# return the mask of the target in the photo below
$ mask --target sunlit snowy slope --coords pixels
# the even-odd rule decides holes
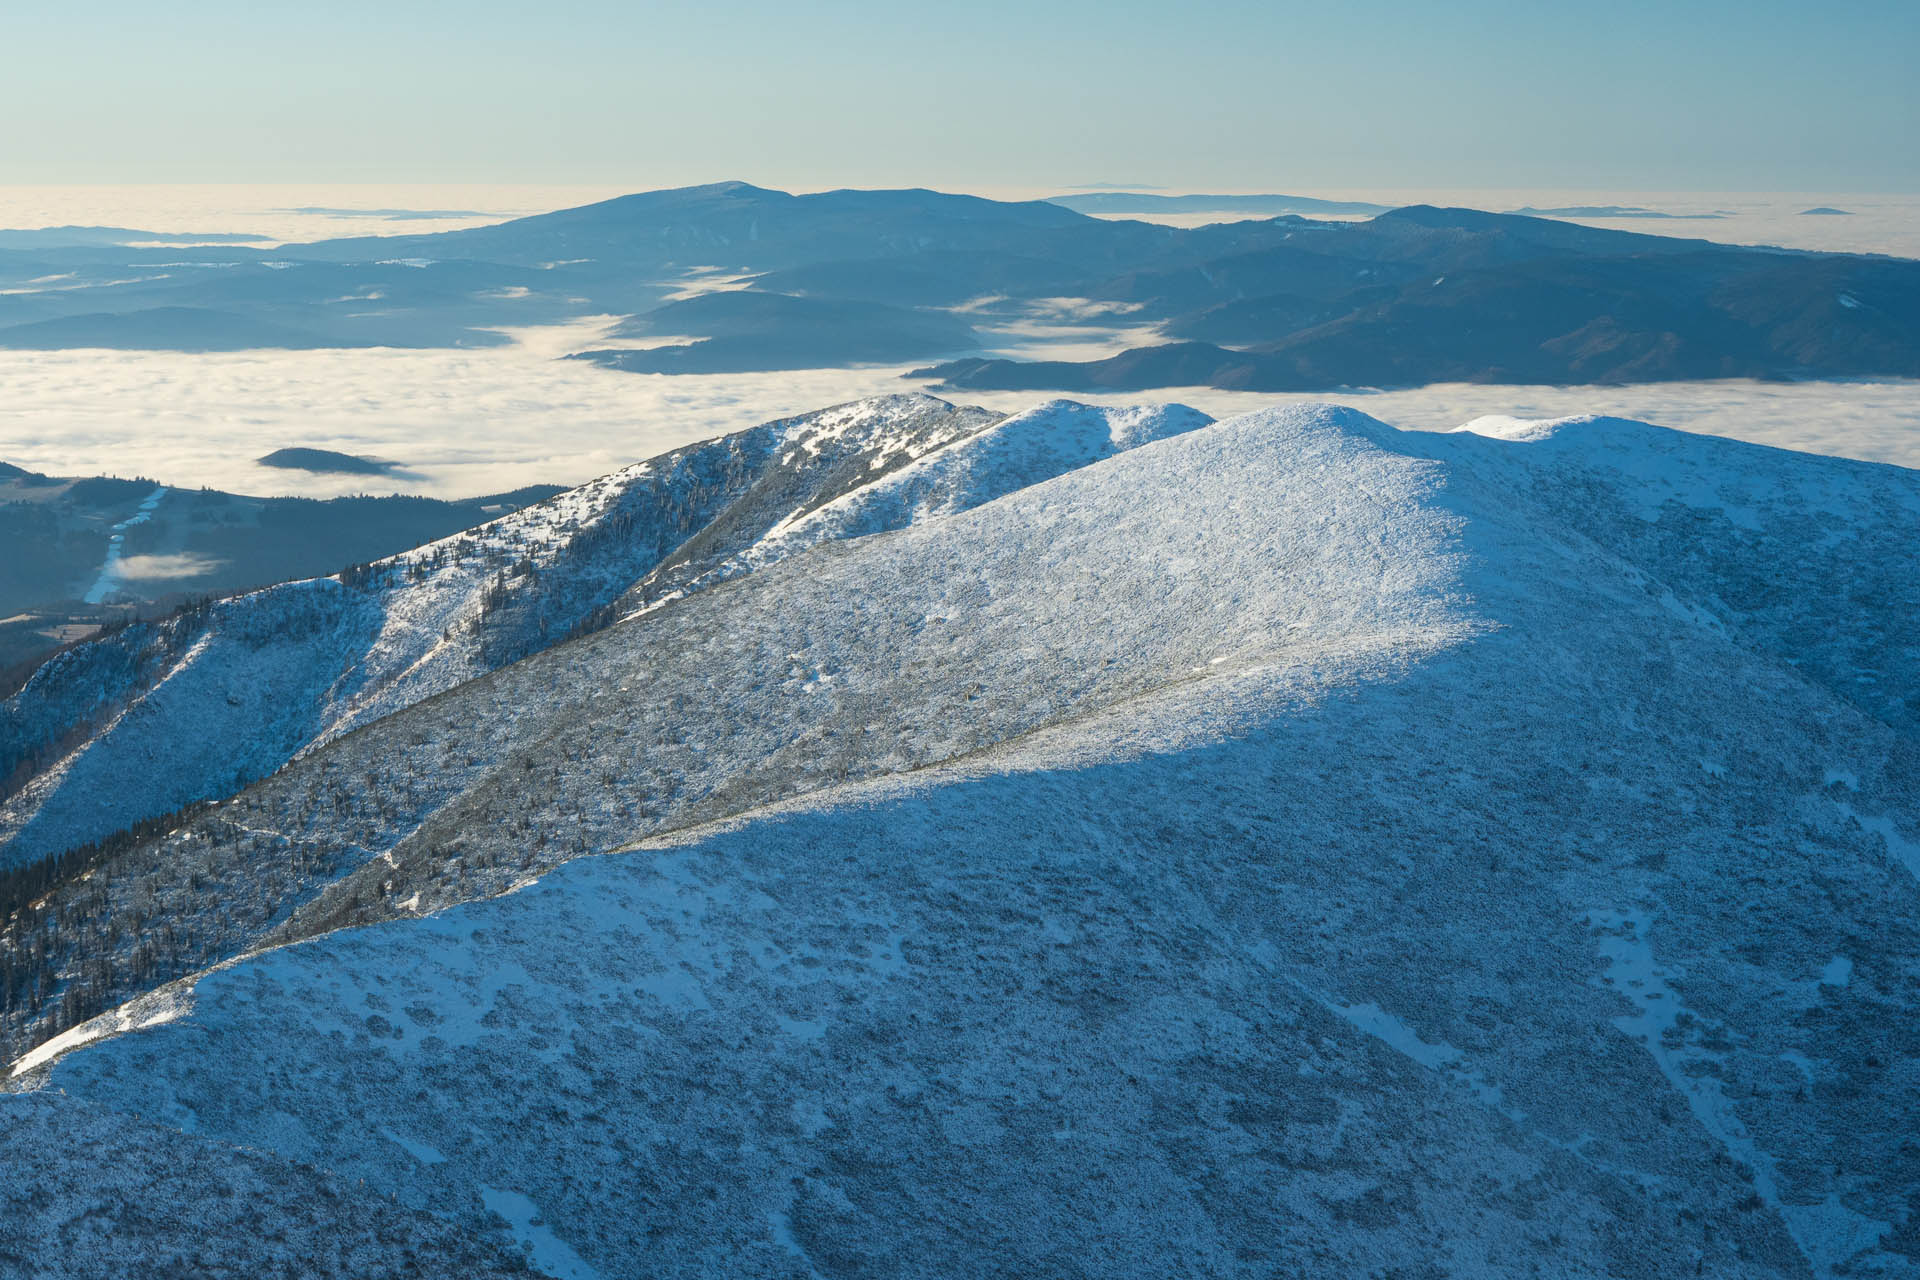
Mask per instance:
[[[158,624],[143,624],[60,656],[0,709],[0,775],[40,756],[39,776],[0,808],[0,865],[50,853],[199,801],[215,800],[279,767],[301,750],[558,641],[603,619],[618,598],[691,540],[713,542],[718,520],[743,544],[794,508],[764,509],[767,489],[805,510],[994,422],[999,415],[903,395],[785,420],[643,462],[477,529],[336,577],[297,582],[220,602]]]
[[[476,658],[364,715],[304,722],[287,766],[221,804],[107,851],[19,913],[7,938],[46,1000],[8,1015],[16,1097],[0,1097],[0,1127],[36,1157],[0,1174],[0,1254],[39,1276],[150,1237],[157,1252],[188,1247],[126,1206],[159,1196],[218,1241],[246,1240],[219,1188],[273,1172],[291,1200],[360,1181],[428,1275],[518,1254],[544,1275],[1910,1276],[1920,1272],[1920,1038],[1913,1015],[1920,964],[1920,474],[1595,418],[1408,434],[1345,408],[1279,409],[1209,425],[1195,413],[1051,406],[1003,420],[918,400],[847,407],[778,427],[765,465],[672,545],[630,556],[592,603],[614,622],[506,664]],[[83,1125],[119,1150],[179,1153],[207,1174],[180,1180],[150,1155],[137,1196],[57,1138]],[[805,456],[858,433],[838,472]],[[878,425],[896,412],[925,415],[921,433]]]

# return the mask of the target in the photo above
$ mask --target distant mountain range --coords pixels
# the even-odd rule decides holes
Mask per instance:
[[[1721,212],[1689,213],[1675,213],[1634,206],[1603,205],[1599,206],[1569,206],[1546,208],[1524,207],[1510,211],[1519,215],[1560,218],[1624,219],[1716,220],[1729,216]]]
[[[117,227],[67,225],[32,229],[0,229],[0,250],[65,249],[84,247],[122,247],[135,244],[170,245],[197,245],[220,244],[253,245],[269,239],[257,234],[216,232],[164,232]]]
[[[1700,378],[1885,375],[1920,376],[1920,263],[1896,259],[1744,250],[1586,229],[1540,220],[1414,207],[1354,228],[1302,237],[1301,244],[1216,262],[1192,274],[1128,280],[1113,295],[1144,304],[1141,314],[1163,316],[1162,335],[1187,342],[1142,348],[1103,361],[1035,363],[973,358],[914,372],[956,388],[1140,389],[1193,384],[1251,390],[1315,390],[1338,386],[1404,386],[1446,381],[1581,384]]]
[[[0,1258],[22,1279],[119,1274],[802,1276],[1897,1276],[1920,1266],[1914,956],[1920,953],[1920,473],[1593,418],[1411,433],[1329,404],[1211,419],[1181,406],[1042,403],[1014,416],[903,395],[830,408],[684,448],[404,554],[137,624],[63,653],[0,706],[10,785],[0,816],[0,996]]]
[[[1102,191],[1070,194],[1050,197],[1051,202],[1091,215],[1223,213],[1239,216],[1256,215],[1269,217],[1286,215],[1319,216],[1379,214],[1392,207],[1368,202],[1338,201],[1275,194],[1233,195],[1196,194],[1172,196],[1149,193]]]
[[[1588,227],[1537,217],[1416,206],[1344,223],[1283,216],[1181,229],[1074,211],[1124,202],[1227,199],[1105,192],[1012,203],[926,191],[841,191],[796,195],[734,182],[636,195],[488,226],[424,235],[361,237],[271,249],[59,247],[0,250],[0,347],[231,350],[255,347],[496,345],[512,327],[607,315],[624,317],[610,341],[575,353],[606,366],[650,373],[715,373],[870,364],[928,364],[922,375],[952,387],[1086,389],[1202,385],[1296,390],[1462,381],[1587,383],[1729,376],[1775,378],[1920,375],[1920,265],[1901,259],[1746,248]],[[1113,361],[1077,364],[997,358],[1031,329],[1067,324],[1136,331],[1137,349]],[[1654,211],[1598,205],[1554,211],[1571,216],[1651,216]]]
[[[500,216],[476,210],[329,207],[325,206],[301,206],[275,211],[282,213],[339,218],[390,221],[415,221],[483,218]]]

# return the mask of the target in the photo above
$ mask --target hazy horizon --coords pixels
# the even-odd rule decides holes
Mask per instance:
[[[272,244],[350,236],[419,234],[471,227],[680,184],[638,177],[627,183],[0,183],[0,230],[98,224],[153,231],[259,235]],[[1638,206],[1684,216],[1665,219],[1578,217],[1566,219],[1594,226],[1720,241],[1836,252],[1879,253],[1920,258],[1920,197],[1834,189],[1764,192],[1608,187],[1317,186],[1279,181],[1192,189],[1151,184],[1113,184],[1095,189],[1148,191],[1161,195],[1282,195],[1393,206],[1424,203],[1500,211],[1580,205]],[[1001,200],[1030,200],[1074,193],[1071,183],[1026,186],[956,185],[934,189]],[[1250,214],[1127,214],[1131,218],[1180,225],[1254,217]],[[689,185],[730,179],[777,187],[761,175],[712,173]],[[1806,208],[1830,205],[1847,209],[1846,217],[1800,217]],[[834,188],[800,184],[779,189],[802,193]]]

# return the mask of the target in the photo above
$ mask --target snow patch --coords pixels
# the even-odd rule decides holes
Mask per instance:
[[[514,1235],[526,1248],[533,1265],[555,1280],[599,1280],[599,1273],[582,1259],[571,1247],[547,1226],[537,1205],[529,1198],[516,1192],[483,1186],[480,1190],[485,1207],[505,1221]]]
[[[1911,874],[1920,880],[1920,843],[1909,840],[1901,833],[1889,817],[1869,817],[1861,814],[1850,805],[1835,801],[1835,808],[1865,831],[1880,836],[1889,855],[1907,868]]]
[[[1447,1043],[1426,1041],[1401,1019],[1371,1003],[1345,1005],[1320,997],[1323,1006],[1358,1029],[1424,1067],[1447,1076],[1466,1089],[1483,1103],[1518,1123],[1525,1123],[1525,1114],[1505,1102],[1501,1089],[1487,1078],[1483,1072],[1467,1063],[1461,1050]]]
[[[79,1024],[43,1043],[16,1060],[9,1071],[9,1078],[17,1078],[46,1065],[68,1052],[97,1040],[133,1031],[154,1028],[176,1020],[189,1011],[191,1003],[182,995],[158,992],[140,998],[116,1009]]]
[[[410,1139],[396,1133],[388,1126],[380,1126],[377,1131],[380,1135],[401,1148],[418,1163],[428,1166],[445,1163],[448,1159],[435,1148],[421,1141]]]
[[[1832,1196],[1810,1206],[1783,1198],[1777,1161],[1757,1144],[1723,1087],[1716,1067],[1725,1054],[1702,1043],[1701,1021],[1686,1009],[1665,968],[1658,964],[1646,934],[1653,918],[1637,909],[1607,909],[1588,912],[1585,922],[1598,933],[1598,948],[1606,970],[1594,982],[1621,995],[1632,1007],[1631,1012],[1613,1019],[1614,1025],[1648,1051],[1673,1089],[1683,1097],[1698,1123],[1746,1170],[1757,1197],[1780,1218],[1817,1275],[1832,1275],[1839,1265],[1876,1246],[1892,1225],[1857,1214]]]

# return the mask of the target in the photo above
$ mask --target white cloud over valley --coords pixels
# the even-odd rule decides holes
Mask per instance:
[[[0,352],[0,461],[58,475],[142,475],[176,486],[206,486],[244,493],[322,496],[396,491],[462,498],[538,482],[574,484],[685,443],[863,396],[919,389],[894,367],[727,375],[635,375],[554,357],[592,344],[592,325],[523,331],[514,346],[484,350],[327,350],[194,354],[108,351]],[[1402,391],[1280,395],[1191,388],[1072,397],[1096,403],[1183,402],[1220,417],[1280,402],[1337,400],[1401,427],[1442,430],[1488,414],[1540,417],[1603,412],[1784,447],[1920,467],[1920,385],[1912,382],[1774,383],[1723,381],[1612,387],[1518,387],[1451,384]],[[393,460],[405,473],[386,477],[322,475],[262,467],[254,459],[288,446],[306,446]],[[1013,411],[1050,398],[1046,392],[962,392],[948,398]],[[1035,331],[1034,352],[1086,359],[1059,331]],[[1082,337],[1091,349],[1118,342],[1119,334],[1095,331]]]
[[[126,556],[117,561],[115,577],[123,580],[146,583],[155,583],[200,577],[220,567],[224,562],[209,556],[191,553]]]

